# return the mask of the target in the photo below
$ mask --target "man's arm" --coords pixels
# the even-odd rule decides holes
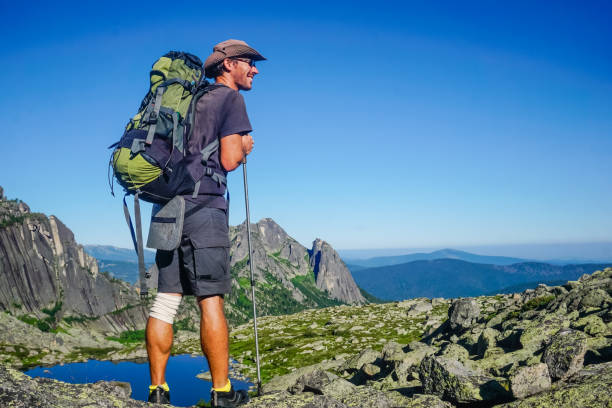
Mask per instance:
[[[220,158],[221,164],[226,171],[233,171],[239,166],[245,156],[249,154],[252,151],[254,144],[253,138],[248,134],[244,135],[237,134],[233,134],[221,138],[220,143]]]

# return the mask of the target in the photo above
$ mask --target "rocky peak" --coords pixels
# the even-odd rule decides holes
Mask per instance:
[[[347,303],[364,303],[366,302],[358,287],[354,281],[350,272],[336,251],[326,242],[318,238],[313,243],[312,249],[310,252],[310,265],[314,271],[316,283],[318,288],[328,292],[331,297],[335,298]]]
[[[18,200],[1,199],[0,204],[0,310],[6,310],[17,316],[33,315],[39,318],[48,318],[49,310],[54,310],[53,318],[58,320],[65,316],[77,316],[98,317],[128,306],[140,303],[138,293],[126,283],[117,282],[98,272],[98,265],[96,259],[88,255],[82,246],[75,241],[73,232],[56,217],[31,212],[27,204]],[[138,324],[144,323],[144,319],[139,318]],[[126,326],[134,327],[131,322]]]

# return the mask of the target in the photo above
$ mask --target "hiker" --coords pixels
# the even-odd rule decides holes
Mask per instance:
[[[184,195],[186,215],[192,209],[198,207],[194,214],[185,217],[180,246],[174,251],[157,250],[156,263],[159,271],[157,296],[152,306],[146,328],[146,344],[150,367],[151,383],[148,402],[170,403],[169,387],[165,379],[165,370],[170,353],[173,337],[172,324],[183,295],[195,295],[201,314],[200,334],[202,350],[208,361],[212,378],[211,402],[213,407],[234,407],[248,402],[248,394],[243,390],[234,390],[228,377],[229,347],[228,327],[223,308],[225,294],[230,293],[231,283],[229,260],[228,200],[223,196],[223,190],[213,179],[204,177],[195,194]],[[195,121],[193,131],[187,147],[190,153],[200,154],[205,147],[218,138],[219,148],[207,160],[208,164],[224,170],[224,174],[236,169],[253,148],[253,139],[249,134],[252,130],[241,91],[251,90],[254,75],[259,74],[254,62],[266,59],[243,41],[228,40],[215,45],[212,53],[204,62],[205,77],[214,78],[213,88],[199,99],[195,108]]]

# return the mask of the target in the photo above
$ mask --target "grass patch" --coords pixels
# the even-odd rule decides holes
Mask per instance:
[[[135,343],[140,343],[145,341],[145,330],[143,329],[141,330],[131,330],[122,332],[119,337],[107,337],[107,340],[117,341],[118,342],[125,345]]]
[[[19,316],[18,319],[26,323],[38,328],[40,330],[44,332],[49,332],[51,331],[51,327],[49,323],[45,320],[40,320],[34,317],[27,315],[23,315],[25,316]]]
[[[291,281],[295,287],[303,293],[313,306],[320,307],[338,306],[344,304],[344,303],[338,300],[330,298],[328,294],[317,288],[315,283],[314,272],[310,271],[307,275],[297,276],[291,279]]]
[[[534,310],[538,310],[543,308],[551,302],[551,301],[555,299],[555,295],[545,295],[547,296],[542,296],[532,299],[524,304],[523,305],[521,309],[523,311]]]

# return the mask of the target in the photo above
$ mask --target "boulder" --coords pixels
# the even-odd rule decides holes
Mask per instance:
[[[560,382],[556,383],[548,390],[524,399],[500,405],[496,405],[496,408],[542,408],[546,407],[561,408],[575,408],[580,407],[591,408],[608,407],[612,406],[612,394],[610,391],[612,388],[612,362],[598,365],[591,365],[575,374],[568,382]]]
[[[403,361],[405,354],[403,350],[403,346],[397,342],[391,341],[383,345],[382,352],[382,358],[383,362],[387,362],[387,363],[395,361]]]
[[[431,311],[432,311],[433,307],[431,301],[428,299],[421,301],[412,305],[408,308],[407,314],[412,317],[427,313]]]
[[[571,327],[575,329],[579,329],[588,334],[592,336],[602,335],[606,333],[608,329],[606,325],[600,317],[596,315],[589,315],[572,323]]]
[[[520,329],[519,343],[523,348],[535,351],[541,349],[550,338],[561,329],[569,327],[570,322],[565,314],[543,312],[532,320],[525,320],[520,322],[514,329]]]
[[[582,368],[585,354],[587,350],[587,337],[584,333],[570,329],[563,329],[553,337],[551,342],[546,348],[543,355],[543,361],[548,365],[550,376],[554,379],[564,379],[574,374]]]
[[[516,398],[522,399],[546,390],[551,387],[551,379],[548,370],[548,366],[544,363],[540,363],[535,365],[526,367],[520,367],[510,379],[512,395]]]
[[[580,306],[583,308],[597,308],[602,307],[605,303],[609,303],[610,297],[605,290],[601,289],[594,289],[589,291],[583,296],[580,302]]]
[[[429,395],[417,394],[412,397],[409,404],[404,407],[409,408],[453,408],[453,405],[448,402],[442,400],[438,397],[434,395]]]
[[[285,375],[275,377],[263,385],[263,393],[267,394],[285,391],[296,384],[297,381],[302,377],[317,370],[321,370],[336,369],[338,365],[336,361],[329,361],[296,369],[293,371]]]
[[[393,363],[394,367],[391,374],[392,379],[400,385],[403,385],[407,384],[412,376],[416,371],[422,360],[428,355],[432,355],[436,352],[435,348],[419,342],[414,342],[409,345],[410,352],[404,354],[402,361]]]
[[[380,367],[370,363],[367,363],[362,366],[360,371],[366,376],[370,378],[374,377],[380,373],[381,371]]]
[[[423,386],[423,391],[428,394],[434,394],[446,400],[450,400],[457,403],[472,403],[480,401],[493,401],[506,399],[510,396],[508,383],[503,379],[491,377],[480,372],[468,368],[458,361],[443,357],[429,356],[424,359],[419,368],[419,376]]]
[[[339,377],[321,369],[316,369],[299,377],[294,384],[288,387],[287,389],[290,393],[295,394],[302,392],[312,392],[316,394],[323,394],[323,388]]]
[[[487,350],[496,346],[496,342],[500,335],[500,332],[494,329],[490,328],[486,328],[479,336],[476,348],[476,352],[479,357],[483,358]]]
[[[461,362],[465,362],[469,357],[469,352],[463,347],[457,344],[449,343],[441,349],[437,355],[445,357],[451,359],[457,360]]]
[[[470,328],[475,320],[479,317],[480,311],[480,307],[474,299],[469,299],[459,299],[454,301],[449,309],[449,323],[451,331],[462,332]]]
[[[364,364],[371,363],[375,363],[381,357],[381,353],[369,348],[366,348],[356,355],[348,359],[345,363],[340,366],[339,370],[353,372],[359,370]]]

